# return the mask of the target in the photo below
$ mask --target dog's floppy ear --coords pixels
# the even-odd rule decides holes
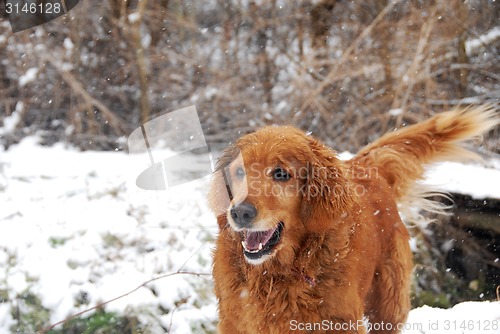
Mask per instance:
[[[233,145],[224,150],[218,160],[210,182],[208,197],[208,203],[210,208],[217,218],[217,222],[221,230],[227,223],[226,213],[230,203],[231,198],[231,194],[228,182],[229,181],[224,174],[224,170],[230,163],[236,159],[239,153],[239,149]]]
[[[350,183],[348,170],[343,161],[338,158],[336,152],[321,143],[313,138],[308,138],[311,151],[307,161],[305,163],[307,172],[305,184],[303,190],[303,195],[301,211],[301,216],[307,227],[312,232],[320,233],[335,226],[336,221],[342,217],[354,203],[354,191]]]

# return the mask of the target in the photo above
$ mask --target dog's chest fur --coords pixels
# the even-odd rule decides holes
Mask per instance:
[[[341,259],[333,263],[318,263],[319,259],[334,259],[336,256],[325,256],[324,252],[329,250],[318,248],[315,240],[304,251],[304,260],[300,255],[295,259],[292,271],[285,269],[281,272],[266,270],[266,265],[255,267],[245,263],[242,255],[237,248],[221,252],[217,254],[231,254],[231,258],[220,259],[220,263],[216,257],[214,265],[214,275],[221,274],[220,279],[215,279],[222,286],[232,286],[231,290],[221,290],[216,284],[216,290],[220,303],[219,308],[227,308],[231,315],[230,320],[241,333],[289,333],[293,323],[320,323],[324,320],[338,322],[342,322],[346,319],[332,318],[332,314],[341,314],[346,301],[338,300],[333,304],[331,299],[321,297],[336,292],[333,290],[342,290],[343,294],[336,294],[349,296],[350,283],[342,279],[345,268]],[[235,247],[236,243],[228,242],[220,242],[217,247]],[[247,332],[242,329],[254,328],[253,332]],[[218,240],[225,240],[224,236]]]

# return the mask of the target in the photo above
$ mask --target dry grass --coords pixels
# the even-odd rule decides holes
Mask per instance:
[[[6,20],[0,24],[0,55],[3,60],[0,66],[0,108],[7,117],[23,102],[22,119],[14,132],[4,135],[3,141],[15,141],[26,134],[41,130],[48,141],[66,139],[86,148],[118,148],[117,138],[128,134],[143,121],[155,115],[193,104],[197,105],[209,142],[223,146],[241,134],[266,124],[292,123],[315,134],[340,150],[356,150],[386,131],[424,119],[437,112],[462,104],[498,103],[500,85],[499,76],[498,36],[476,42],[473,47],[465,47],[494,29],[500,6],[497,2],[446,0],[426,1],[375,1],[369,5],[358,2],[324,0],[314,4],[298,0],[282,3],[277,1],[244,3],[240,0],[225,1],[215,0],[211,4],[177,0],[146,2],[108,0],[98,4],[80,3],[68,16],[28,31],[12,34]],[[22,86],[18,80],[32,67],[39,69],[36,80]],[[485,143],[487,149],[498,152],[498,128]],[[312,16],[320,12],[324,30],[312,21]]]

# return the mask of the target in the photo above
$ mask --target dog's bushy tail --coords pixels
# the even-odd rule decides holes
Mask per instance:
[[[465,141],[483,134],[499,123],[497,107],[490,105],[463,108],[441,113],[423,122],[409,126],[385,135],[363,149],[352,159],[353,163],[372,168],[376,168],[379,175],[386,179],[393,190],[396,198],[400,202],[409,197],[422,197],[424,191],[420,191],[415,182],[423,177],[425,165],[436,162],[475,159],[479,158],[479,156],[460,145]]]

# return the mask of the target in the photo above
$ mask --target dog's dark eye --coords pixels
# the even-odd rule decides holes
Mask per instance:
[[[273,179],[277,181],[286,181],[290,179],[291,177],[291,176],[287,171],[280,167],[276,167],[272,173]]]
[[[238,167],[235,172],[236,176],[241,179],[242,178],[244,177],[245,173],[244,169],[242,167]]]

